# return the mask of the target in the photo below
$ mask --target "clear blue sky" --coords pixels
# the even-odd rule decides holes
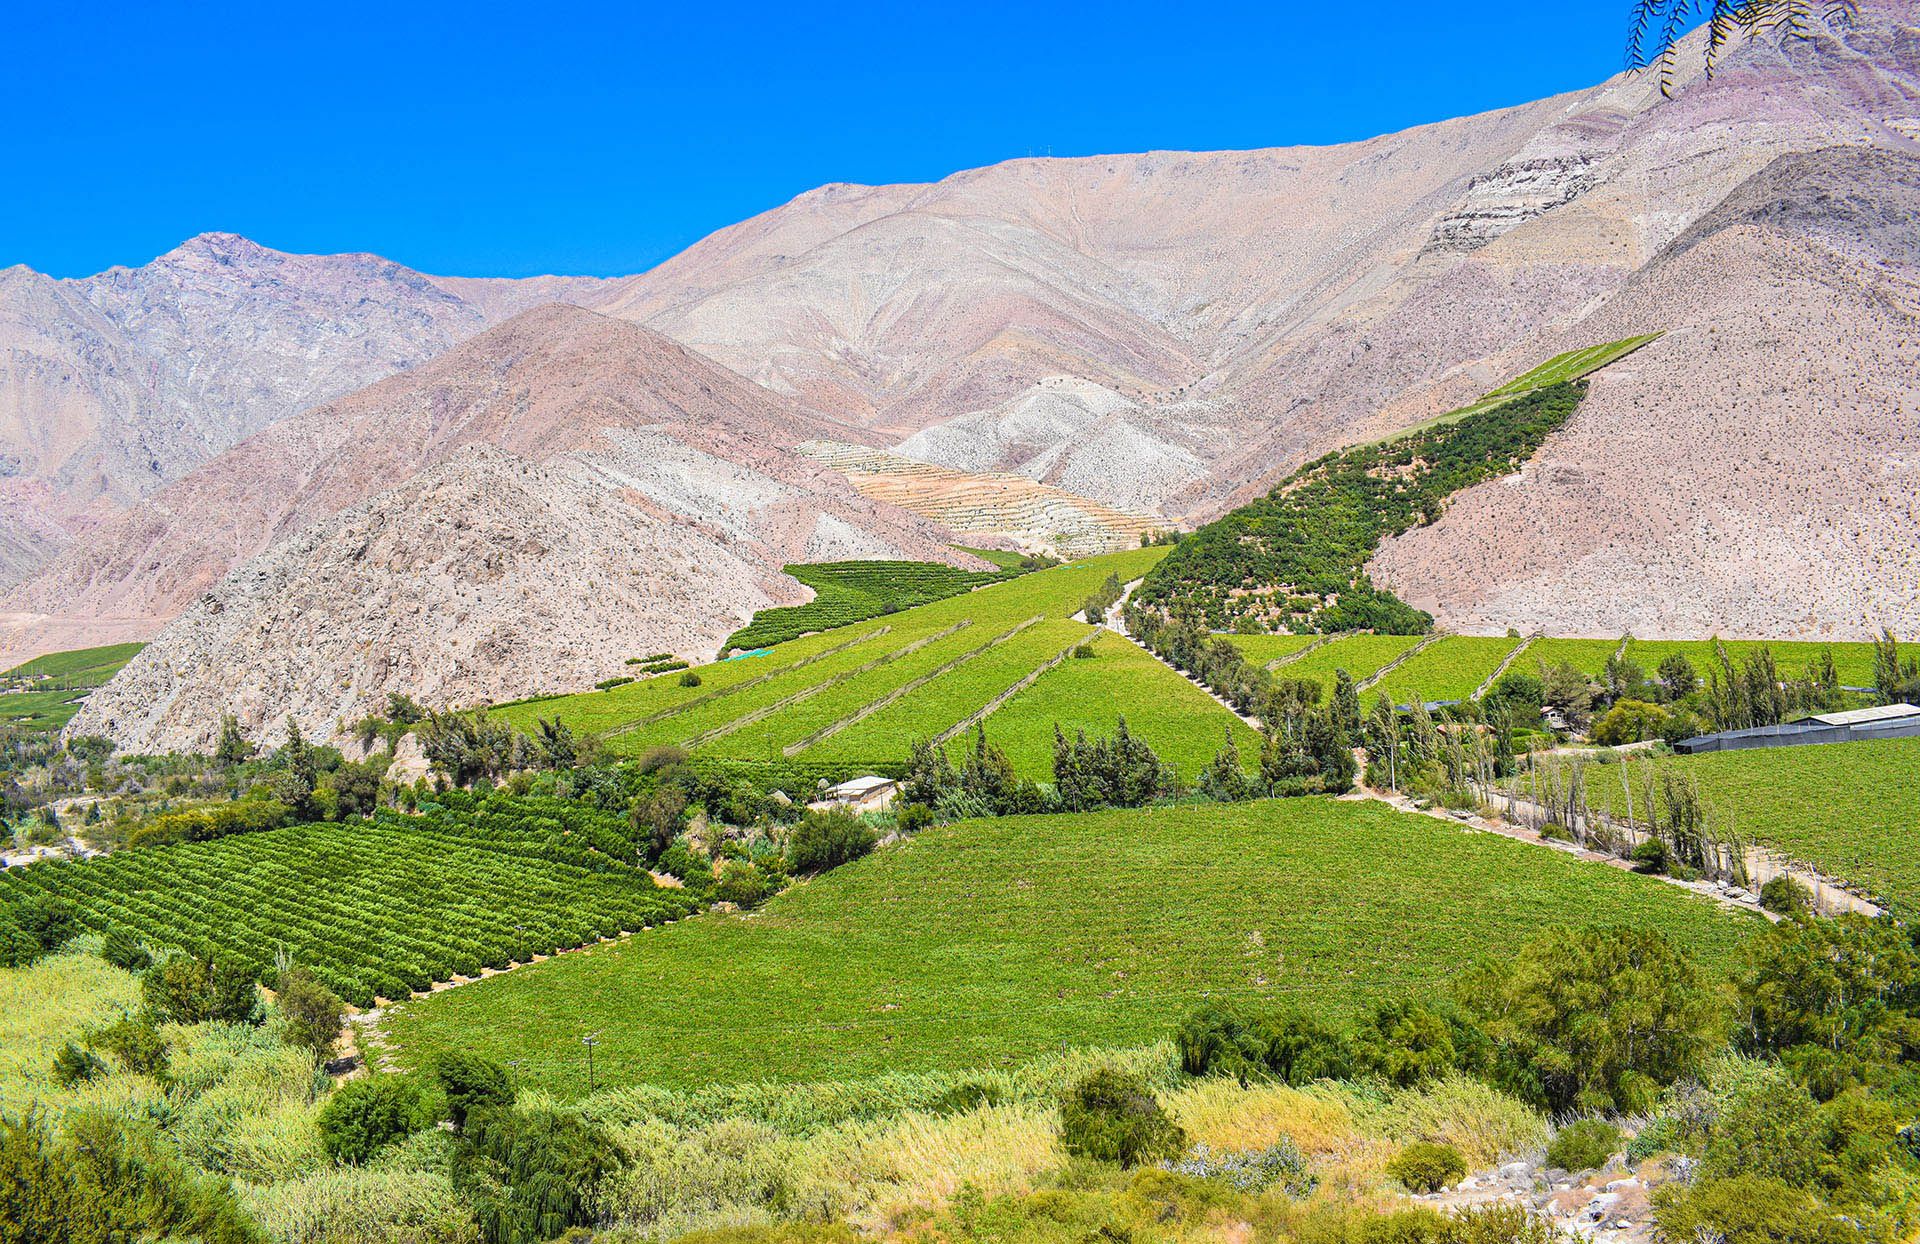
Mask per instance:
[[[1627,0],[1364,2],[1327,6],[1351,28],[1304,16],[1322,7],[1296,3],[872,4],[410,3],[198,4],[109,0],[97,5],[21,4],[10,11],[0,92],[5,178],[0,180],[0,266],[21,262],[64,277],[147,260],[199,231],[232,230],[286,251],[373,251],[426,271],[445,274],[624,273],[647,268],[706,234],[826,181],[915,182],[1021,155],[1255,147],[1350,140],[1588,85],[1620,69]]]

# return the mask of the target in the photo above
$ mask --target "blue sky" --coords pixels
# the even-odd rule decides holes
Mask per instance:
[[[0,75],[6,178],[0,181],[0,266],[22,262],[63,277],[144,261],[198,232],[227,229],[293,252],[373,251],[426,271],[445,274],[622,273],[645,269],[710,232],[826,181],[911,182],[1022,155],[1251,147],[1350,140],[1584,86],[1619,70],[1627,0],[1565,0],[1517,5],[1349,0],[1350,28],[1298,15],[1321,7],[1292,3],[864,5],[408,4],[103,3],[18,5],[7,21],[8,73]]]

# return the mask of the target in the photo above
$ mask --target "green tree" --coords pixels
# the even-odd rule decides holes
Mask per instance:
[[[336,1163],[357,1164],[366,1162],[386,1146],[432,1124],[433,1119],[424,1094],[414,1080],[398,1074],[381,1074],[343,1084],[329,1096],[318,1115],[317,1124],[324,1150]]]
[[[306,967],[294,965],[281,972],[275,1004],[281,1019],[283,1038],[289,1045],[309,1051],[317,1064],[327,1062],[339,1037],[346,1009],[340,998],[327,988]]]
[[[1075,1083],[1063,1097],[1060,1108],[1062,1145],[1069,1153],[1128,1167],[1179,1153],[1186,1143],[1181,1131],[1166,1114],[1152,1093],[1136,1078],[1109,1068],[1100,1068]]]
[[[229,712],[222,715],[219,737],[215,753],[215,761],[222,769],[230,769],[250,759],[255,753],[255,746],[245,738],[234,715]]]
[[[1464,976],[1459,1001],[1492,1041],[1495,1078],[1513,1092],[1540,1107],[1560,1113],[1612,1114],[1647,1110],[1661,1088],[1694,1071],[1724,1037],[1722,1014],[1714,994],[1691,961],[1658,930],[1624,927],[1577,930],[1562,927],[1542,931],[1514,953],[1489,959]]]

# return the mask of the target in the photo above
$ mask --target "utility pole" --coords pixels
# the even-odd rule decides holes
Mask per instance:
[[[589,1078],[589,1090],[590,1094],[595,1091],[594,1049],[599,1042],[599,1032],[582,1037],[582,1043],[586,1048]]]

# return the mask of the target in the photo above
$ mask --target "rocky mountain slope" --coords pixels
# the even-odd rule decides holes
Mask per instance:
[[[1454,628],[1682,637],[1708,634],[1860,638],[1886,625],[1907,636],[1920,628],[1920,285],[1920,156],[1852,146],[1781,157],[1694,223],[1581,327],[1618,335],[1661,327],[1667,336],[1595,378],[1589,399],[1522,475],[1472,488],[1436,522],[1387,543],[1371,567],[1376,578]]]
[[[19,266],[0,271],[0,584],[23,577],[93,521],[145,495],[277,420],[415,365],[533,303],[602,298],[608,283],[593,279],[469,280],[430,278],[373,255],[285,255],[230,234],[206,234],[139,268],[117,267],[85,279],[57,280]]]
[[[283,714],[264,688],[273,669],[303,669],[310,685],[288,703],[321,738],[385,694],[365,673],[370,634],[403,635],[405,651],[469,653],[429,681],[446,692],[500,698],[591,681],[620,671],[607,653],[670,650],[705,656],[757,609],[806,597],[778,568],[790,561],[876,556],[969,561],[946,546],[950,533],[904,511],[863,498],[838,474],[781,447],[813,437],[862,435],[798,408],[642,327],[553,304],[526,312],[418,368],[272,426],[128,510],[15,593],[9,605],[66,617],[177,617],[128,673],[92,698],[73,729],[112,728],[115,737],[145,749],[190,746],[211,736],[203,699],[232,699],[247,726],[273,732]],[[678,611],[632,610],[618,626],[605,622],[604,604],[654,591]],[[579,574],[561,536],[575,521],[595,572]],[[523,519],[544,504],[563,510],[592,494],[594,514]],[[487,652],[544,652],[543,661],[487,661]],[[497,477],[514,480],[511,493],[491,501],[481,485]],[[429,607],[447,593],[474,597],[463,610]],[[428,540],[423,562],[406,553],[407,531]],[[581,622],[542,637],[571,607]],[[543,593],[540,610],[519,605],[522,590]],[[532,549],[553,553],[544,574]],[[490,635],[486,650],[457,646]]]
[[[897,437],[902,451],[963,470],[1011,470],[1115,504],[1205,520],[1263,491],[1304,460],[1443,412],[1563,348],[1620,336],[1619,323],[1645,321],[1647,273],[1688,229],[1779,157],[1848,146],[1911,154],[1920,131],[1920,24],[1909,3],[1867,0],[1857,14],[1798,40],[1764,35],[1728,53],[1713,80],[1695,76],[1666,101],[1650,78],[1627,78],[1537,103],[1338,147],[1016,161],[922,186],[824,189],[718,235],[625,287],[606,309],[642,320],[774,388]],[[1889,446],[1901,435],[1858,402],[1858,383],[1898,384],[1905,353],[1901,328],[1870,306],[1902,296],[1895,277],[1863,271],[1866,296],[1833,304],[1869,375],[1859,378],[1812,369],[1804,428],[1770,471],[1746,470],[1738,484],[1749,500],[1718,512],[1717,522],[1798,504],[1803,480],[1823,468],[1823,419],[1841,440],[1879,419]],[[1642,576],[1693,602],[1668,624],[1751,630],[1731,562],[1694,556],[1696,541],[1670,529],[1632,545]],[[1768,355],[1692,354],[1689,384],[1659,389],[1680,373],[1643,365],[1609,378],[1604,388],[1685,428],[1715,419],[1715,403]],[[1672,301],[1676,329],[1718,315],[1752,324],[1770,315],[1767,263],[1741,251],[1720,296],[1762,300],[1723,307]],[[1803,582],[1765,616],[1858,635],[1880,609],[1858,593],[1826,600]],[[1610,592],[1555,603],[1561,625],[1618,633]],[[1680,477],[1715,476],[1711,438],[1668,441]],[[1629,513],[1667,507],[1650,474],[1620,475],[1616,499]],[[1813,497],[1810,524],[1846,526],[1853,514],[1838,493]],[[1914,531],[1884,510],[1871,511],[1874,529]],[[1683,49],[1678,64],[1697,71],[1699,55]]]

